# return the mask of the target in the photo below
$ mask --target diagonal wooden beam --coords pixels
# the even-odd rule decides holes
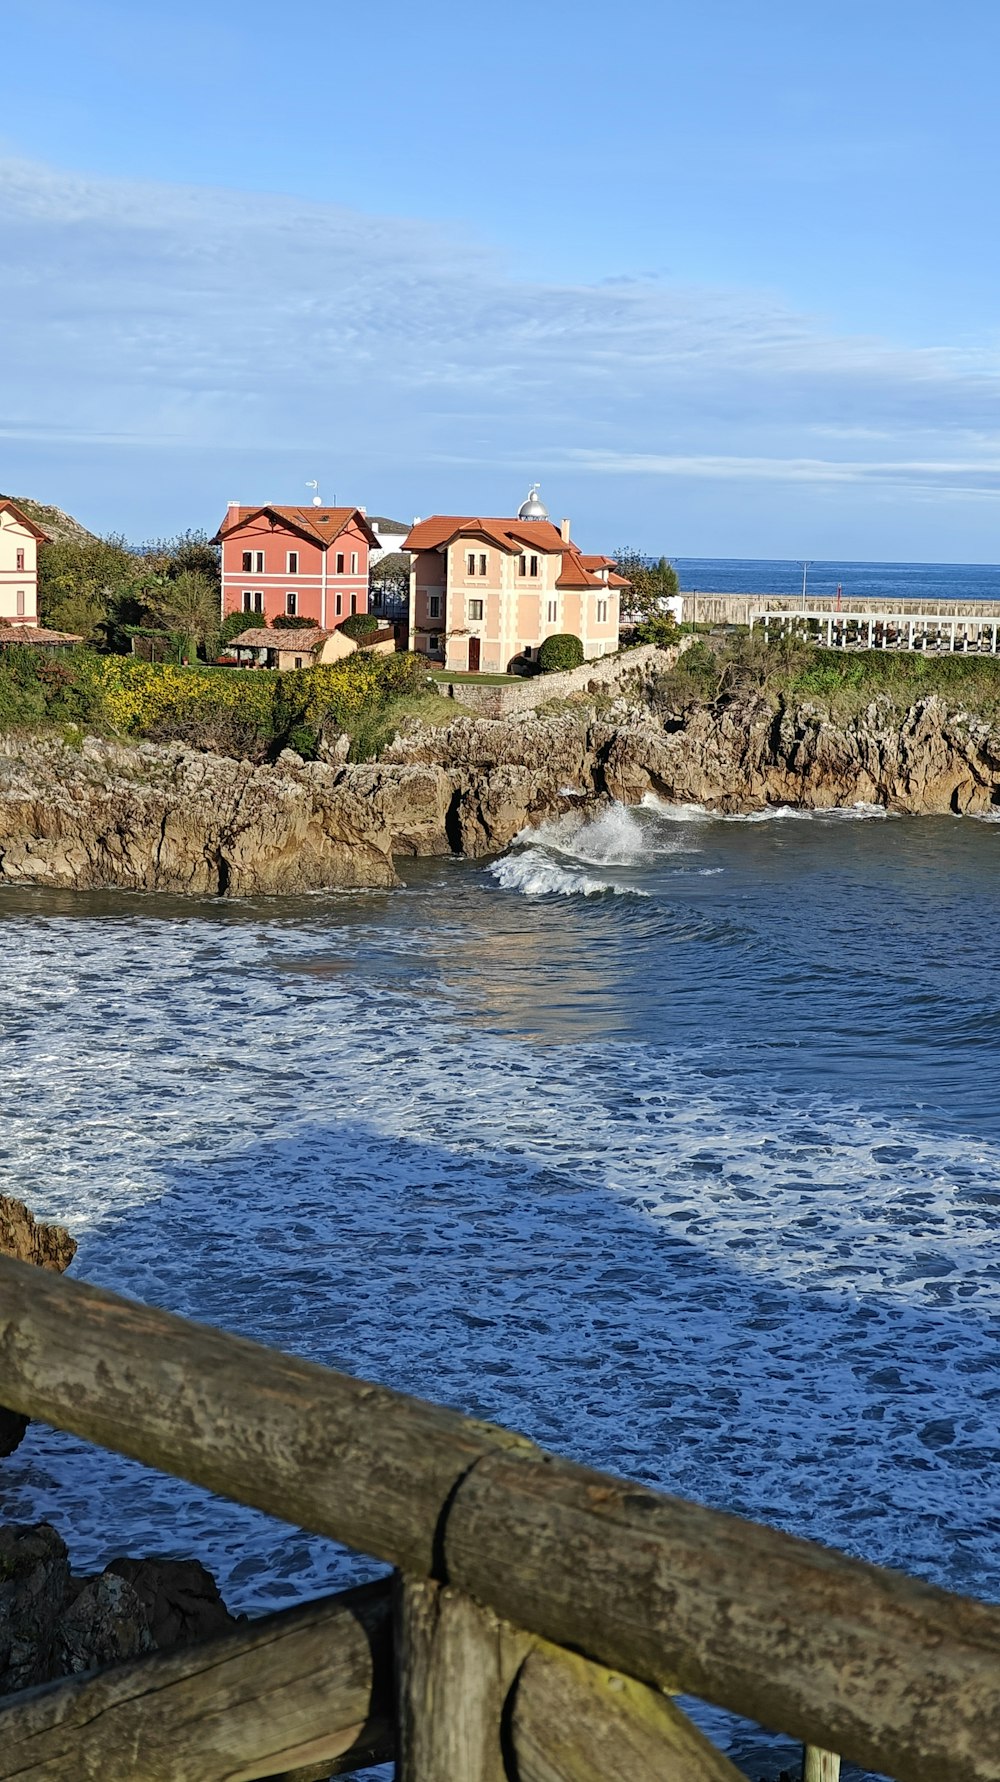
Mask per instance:
[[[4,1698],[0,1703],[0,1777],[9,1782],[153,1782],[248,1782],[262,1777],[306,1782],[306,1776],[328,1776],[393,1757],[390,1584],[388,1580],[269,1616],[220,1638]]]

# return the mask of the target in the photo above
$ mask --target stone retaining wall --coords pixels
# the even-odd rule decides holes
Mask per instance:
[[[483,717],[502,718],[526,710],[532,710],[552,700],[569,697],[577,692],[614,690],[629,674],[653,669],[664,670],[673,667],[679,656],[696,640],[690,634],[679,639],[677,645],[664,649],[649,644],[623,651],[618,654],[586,662],[577,669],[540,675],[501,685],[480,685],[473,681],[440,682],[439,691],[443,696],[452,698]]]

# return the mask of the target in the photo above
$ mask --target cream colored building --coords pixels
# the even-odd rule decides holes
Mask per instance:
[[[32,521],[9,499],[0,497],[0,627],[37,627],[37,553],[39,544],[47,541],[47,534]]]
[[[621,590],[629,584],[615,573],[612,558],[582,554],[571,540],[568,519],[555,527],[534,488],[514,519],[439,515],[414,524],[404,544],[411,557],[409,647],[455,671],[505,672],[516,657],[534,658],[546,637],[567,632],[580,638],[585,660],[613,653],[618,647]]]

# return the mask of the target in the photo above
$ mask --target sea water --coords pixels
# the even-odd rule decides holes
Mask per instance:
[[[840,588],[846,605],[853,599],[876,597],[897,604],[914,599],[975,601],[1000,598],[1000,566],[989,564],[951,564],[811,561],[746,559],[702,559],[677,557],[673,559],[683,591],[792,595],[802,594],[804,569],[807,595],[835,596]]]
[[[525,836],[499,860],[407,862],[403,890],[236,903],[5,889],[0,895],[0,1186],[74,1232],[79,1277],[517,1428],[562,1453],[974,1594],[1000,1601],[1000,1248],[1000,999],[996,885],[1000,822],[889,817],[872,807],[723,819],[650,801],[642,808],[570,813]],[[214,1571],[233,1609],[259,1612],[375,1574],[374,1563],[36,1424],[0,1472],[1,1519],[53,1519],[82,1571],[123,1552],[195,1555]]]

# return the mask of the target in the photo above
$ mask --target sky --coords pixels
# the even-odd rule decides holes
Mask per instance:
[[[513,513],[532,482],[585,549],[635,548],[669,555],[994,562],[1000,559],[1000,111],[996,103],[1000,8],[983,0],[839,0],[835,7],[746,0],[549,0],[508,10],[372,0],[362,9],[304,0],[285,14],[254,0],[177,0],[158,10],[110,0],[4,0],[5,97],[0,124],[0,491],[57,503],[94,529],[138,539],[217,525],[228,501],[307,502],[315,478],[324,499],[407,520],[434,512]]]

